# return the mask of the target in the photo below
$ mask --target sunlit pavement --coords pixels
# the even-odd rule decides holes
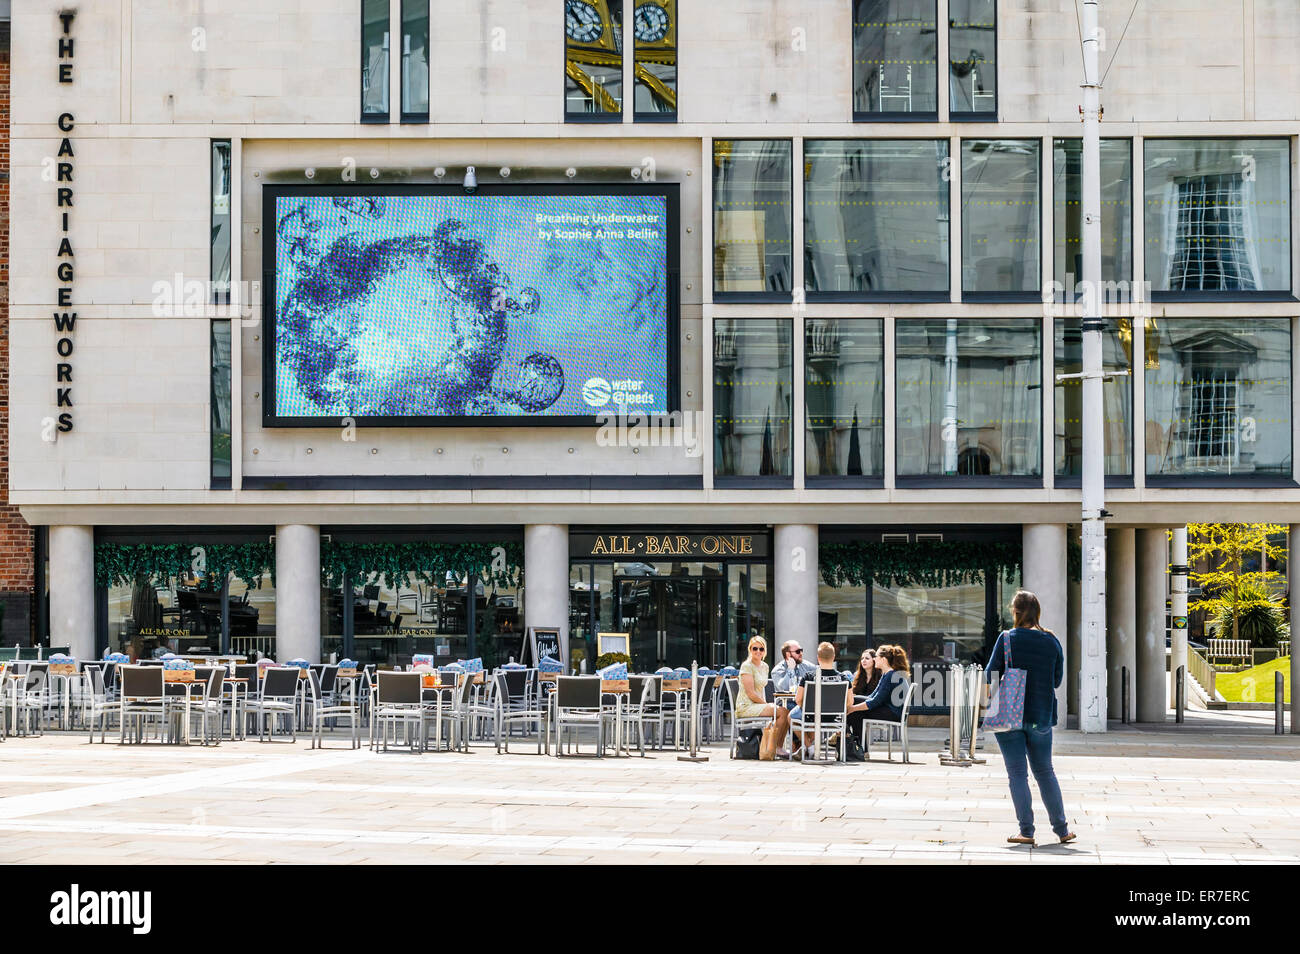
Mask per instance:
[[[794,862],[1215,863],[1300,863],[1300,735],[1273,736],[1270,713],[1196,715],[1184,727],[1116,727],[1102,737],[1058,730],[1056,765],[1077,842],[1071,846],[1011,847],[1004,840],[1016,830],[1002,766],[992,739],[979,753],[988,763],[962,768],[939,765],[942,729],[914,729],[913,765],[885,761],[883,746],[867,764],[825,766],[730,761],[723,746],[713,747],[707,764],[686,763],[667,750],[646,758],[562,759],[538,756],[527,741],[509,756],[478,746],[467,754],[353,751],[341,735],[323,752],[306,743],[227,743],[214,747],[88,745],[84,733],[9,739],[0,745],[0,862],[46,864],[480,862],[732,863],[746,859]],[[1038,837],[1054,843],[1042,807],[1037,806]]]

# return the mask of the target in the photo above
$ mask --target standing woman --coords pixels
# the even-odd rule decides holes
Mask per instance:
[[[1000,635],[986,669],[987,679],[1010,668],[1026,671],[1022,729],[994,732],[1008,775],[1011,794],[1020,832],[1007,840],[1014,844],[1035,844],[1032,799],[1028,783],[1028,771],[1032,770],[1053,830],[1063,845],[1076,839],[1076,835],[1069,830],[1060,789],[1052,763],[1052,729],[1057,721],[1056,691],[1063,679],[1064,654],[1057,637],[1040,626],[1040,602],[1032,592],[1021,590],[1016,593],[1010,605],[1015,627]]]
[[[739,666],[739,691],[736,699],[735,714],[737,718],[752,718],[767,717],[775,719],[775,741],[780,746],[789,732],[789,711],[783,706],[776,706],[766,701],[764,690],[769,674],[769,668],[764,660],[767,650],[765,638],[759,635],[752,635],[748,645],[749,657]],[[775,754],[779,757],[788,757],[788,752],[783,749]]]

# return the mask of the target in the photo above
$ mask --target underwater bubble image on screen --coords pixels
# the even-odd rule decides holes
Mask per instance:
[[[285,422],[330,424],[340,419],[592,418],[603,413],[663,414],[675,409],[670,352],[671,289],[677,262],[670,262],[671,213],[668,191],[631,191],[612,186],[597,194],[587,187],[549,192],[484,192],[359,189],[324,191],[267,186],[267,279],[271,329],[268,419]]]

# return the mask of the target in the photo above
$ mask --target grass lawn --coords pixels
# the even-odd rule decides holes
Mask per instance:
[[[1279,671],[1283,672],[1285,683],[1284,703],[1289,703],[1291,698],[1290,657],[1283,657],[1238,673],[1226,674],[1222,673],[1215,676],[1215,684],[1218,691],[1228,702],[1274,702],[1274,673]]]

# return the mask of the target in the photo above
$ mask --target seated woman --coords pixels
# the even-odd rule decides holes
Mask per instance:
[[[775,719],[776,736],[780,743],[785,740],[789,730],[789,714],[787,709],[767,702],[764,693],[764,688],[768,680],[769,668],[764,659],[767,652],[766,640],[761,636],[754,635],[748,644],[749,656],[739,667],[739,689],[736,700],[735,715],[739,719],[768,717]],[[789,757],[789,751],[783,748],[776,755],[783,758]]]
[[[867,698],[874,692],[881,679],[881,672],[876,669],[874,663],[877,651],[873,649],[866,649],[861,656],[858,666],[854,674],[852,692],[855,703],[865,702]]]
[[[849,709],[848,724],[851,732],[860,733],[864,720],[900,722],[902,706],[907,694],[909,665],[905,651],[898,645],[877,646],[873,669],[879,674],[879,682],[863,703],[855,702]]]

